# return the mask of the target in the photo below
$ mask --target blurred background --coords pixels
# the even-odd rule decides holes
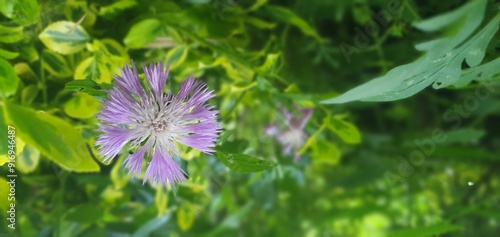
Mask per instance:
[[[387,73],[393,68],[415,61],[424,54],[414,46],[437,38],[447,40],[468,26],[472,37],[488,24],[495,25],[492,38],[479,42],[485,49],[482,64],[499,58],[500,38],[497,32],[499,3],[493,0],[464,1],[360,0],[271,1],[263,0],[147,0],[16,0],[0,2],[0,218],[0,236],[309,236],[498,236],[500,232],[500,177],[496,169],[500,164],[500,95],[498,86],[474,82],[438,90],[427,88],[409,98],[388,102],[354,102],[342,104],[320,103]],[[171,65],[167,89],[176,93],[181,81],[192,75],[206,82],[217,96],[210,101],[220,112],[222,132],[214,154],[207,155],[193,149],[181,149],[182,166],[190,176],[187,181],[174,187],[152,186],[128,175],[122,164],[129,153],[125,148],[110,164],[102,162],[94,144],[97,133],[97,114],[116,73],[132,60],[138,66],[151,62],[164,62]],[[438,31],[416,29],[414,24],[436,16],[450,26]],[[296,118],[302,117],[301,109],[313,109],[303,128],[292,127],[286,110]],[[500,80],[500,67],[490,67],[476,77],[492,82]],[[290,154],[283,152],[285,145],[281,136],[299,143]],[[468,18],[464,16],[476,2],[486,5]],[[9,221],[11,205],[15,204],[15,230]],[[277,127],[279,134],[269,135],[265,130],[271,126]],[[456,68],[465,70],[471,66],[460,60]],[[9,160],[10,150],[16,150],[15,163]],[[295,131],[301,131],[308,136],[298,140]],[[9,182],[12,174],[16,175],[14,189]],[[467,9],[453,15],[445,14],[456,9]],[[466,24],[476,21],[477,29]],[[15,202],[10,199],[14,190]]]

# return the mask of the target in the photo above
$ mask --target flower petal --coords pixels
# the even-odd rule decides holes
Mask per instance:
[[[157,183],[165,184],[169,183],[173,186],[175,186],[176,182],[181,182],[185,180],[185,173],[180,167],[173,159],[168,152],[162,152],[157,148],[147,169],[144,178],[143,185],[149,178],[149,182],[153,184],[159,184]]]
[[[132,68],[128,66],[124,66],[120,71],[122,76],[116,76],[114,77],[117,87],[128,94],[132,94],[140,97],[141,98],[145,98],[145,91],[141,84],[140,83],[138,76],[137,68],[135,66],[133,62],[131,63],[132,67]]]
[[[165,72],[164,65],[164,63],[160,62],[156,64],[151,63],[149,67],[145,65],[143,65],[143,70],[150,84],[151,88],[155,94],[156,98],[161,98],[168,76],[170,67],[168,66]]]
[[[100,154],[105,157],[104,162],[115,157],[119,152],[132,137],[133,131],[127,129],[121,128],[114,126],[101,126],[101,130],[103,133],[99,135],[97,140],[95,144],[100,146]]]

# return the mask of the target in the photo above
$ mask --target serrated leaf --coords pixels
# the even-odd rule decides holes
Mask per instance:
[[[455,23],[462,18],[470,13],[470,11],[474,11],[477,10],[481,12],[485,9],[486,5],[486,1],[482,0],[478,0],[476,1],[472,1],[462,7],[447,13],[442,14],[422,21],[414,23],[413,26],[423,31],[428,31],[430,32],[439,30],[445,27]],[[479,22],[483,19],[482,18],[478,18]]]
[[[161,31],[162,26],[159,20],[155,19],[145,19],[133,25],[125,37],[123,41],[126,46],[130,48],[140,48],[146,45],[154,40],[158,36]]]
[[[340,96],[321,102],[324,103],[344,103],[357,100],[364,101],[391,101],[406,98],[415,94],[432,84],[434,89],[438,89],[452,85],[459,81],[461,81],[460,85],[469,80],[462,80],[458,79],[463,75],[461,69],[464,59],[472,69],[482,61],[488,43],[498,29],[498,24],[500,20],[500,14],[498,14],[479,32],[463,44],[461,39],[465,39],[463,35],[459,35],[447,45],[446,42],[437,42],[425,47],[428,52],[423,56],[412,63],[400,66],[393,69],[384,76],[376,78],[345,93]],[[467,31],[471,32],[476,28],[472,28]]]
[[[25,26],[37,23],[40,18],[40,10],[36,0],[0,0],[0,12],[8,18],[12,19],[12,20],[20,25]]]
[[[1,25],[0,26],[0,42],[7,43],[14,43],[19,41],[23,39],[24,37],[23,32],[23,28],[21,27],[9,27]]]
[[[483,81],[487,82],[493,80],[496,75],[497,77],[500,73],[500,71],[497,69],[500,68],[500,58],[499,58],[473,68],[469,68],[463,71],[459,79],[452,85],[455,87],[463,87],[467,85],[474,80],[479,81]]]
[[[90,38],[84,29],[79,25],[75,23],[67,21],[59,21],[51,24],[45,28],[39,37],[46,47],[56,52],[63,54],[72,54],[80,51],[84,49],[86,45]]]
[[[12,95],[16,93],[18,86],[20,80],[16,74],[11,64],[3,59],[0,58],[0,98],[2,97],[6,97]]]
[[[242,154],[236,154],[228,153],[220,151],[217,151],[217,158],[229,168],[233,171],[241,173],[258,172],[274,168],[278,164],[272,161],[262,160],[248,155]]]
[[[75,96],[65,103],[63,108],[65,113],[69,116],[74,118],[83,119],[88,118],[93,116],[99,112],[100,103],[93,97],[87,94],[81,93],[75,94]]]
[[[87,144],[78,131],[69,123],[53,115],[43,112],[37,112],[32,109],[13,104],[7,102],[4,106],[4,112],[9,123],[16,128],[16,135],[20,137],[27,144],[36,148],[45,156],[66,170],[78,172],[92,172],[101,170],[99,166],[92,158],[87,148]]]
[[[42,61],[42,67],[46,70],[52,75],[59,78],[63,78],[70,77],[73,73],[71,69],[69,67],[65,58],[62,56],[58,54],[51,52],[47,50],[43,50],[41,55]]]
[[[165,62],[169,65],[171,70],[176,68],[182,64],[185,60],[188,54],[188,47],[184,45],[179,45],[169,50],[166,56]]]

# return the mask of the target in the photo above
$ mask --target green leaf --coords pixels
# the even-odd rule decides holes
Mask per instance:
[[[0,177],[0,198],[3,200],[8,200],[9,189],[10,189],[9,185],[7,180],[2,177]],[[9,201],[3,201],[1,202],[0,203],[0,209],[4,211],[1,212],[5,212],[8,210],[10,203]]]
[[[312,156],[316,162],[322,163],[333,164],[337,164],[339,161],[341,156],[341,152],[340,151],[335,144],[332,143],[324,140],[319,140],[313,144],[312,149]]]
[[[36,0],[0,0],[0,12],[4,15],[20,25],[25,26],[37,23],[40,18],[40,10]]]
[[[162,29],[162,25],[159,20],[155,19],[145,19],[133,25],[125,37],[123,41],[126,46],[130,48],[140,48],[146,45],[154,40],[158,36]]]
[[[29,85],[23,88],[21,95],[21,101],[22,105],[28,106],[31,105],[31,104],[37,96],[39,92],[39,89],[37,85],[33,84],[31,85]]]
[[[0,42],[7,43],[14,43],[19,41],[23,39],[24,37],[23,32],[23,28],[21,27],[8,27],[1,25],[0,26]]]
[[[67,211],[64,216],[65,219],[71,221],[83,223],[94,223],[101,219],[104,214],[104,210],[106,209],[98,205],[92,204],[83,204],[75,206]]]
[[[272,161],[262,160],[248,155],[242,154],[236,154],[228,153],[220,151],[217,151],[217,158],[229,168],[233,171],[241,173],[257,172],[266,170],[274,168],[278,164]]]
[[[284,7],[272,6],[267,5],[265,8],[267,11],[269,13],[275,18],[280,21],[291,24],[295,26],[301,30],[305,35],[311,36],[320,41],[322,41],[323,40],[316,31],[315,28],[311,27],[307,22],[297,15],[292,11]]]
[[[453,130],[445,133],[446,140],[442,143],[444,144],[463,143],[476,143],[487,133],[483,130],[480,130],[472,128],[463,128],[461,129]]]
[[[23,140],[17,137],[16,138],[16,150],[17,150],[16,154],[18,154],[16,158],[16,169],[23,173],[29,173],[35,170],[38,165],[40,157],[40,152],[36,149],[35,148],[25,144]]]
[[[284,62],[281,52],[277,53],[271,54],[266,55],[266,59],[264,63],[259,67],[255,70],[264,75],[276,74],[280,71],[283,66]]]
[[[7,97],[7,96],[15,94],[17,90],[20,79],[19,79],[10,63],[0,58],[0,97]]]
[[[90,172],[99,171],[100,167],[92,158],[87,148],[88,145],[79,132],[68,122],[45,112],[37,112],[32,109],[13,104],[6,102],[4,108],[4,112],[9,123],[16,128],[16,135],[20,137],[27,144],[36,148],[45,156],[66,170],[78,172]]]
[[[52,75],[59,78],[63,78],[70,77],[73,73],[71,69],[69,67],[65,58],[62,56],[58,54],[51,52],[47,50],[43,50],[41,55],[42,61],[42,67],[46,70]]]
[[[414,23],[413,26],[421,30],[430,32],[440,30],[446,27],[456,23],[462,18],[470,13],[470,11],[474,11],[477,10],[483,12],[486,5],[486,1],[482,0],[478,0],[476,1],[472,1],[462,7],[447,13],[442,14],[422,21]],[[474,24],[478,24],[482,21],[482,17],[475,19],[468,19],[474,21]]]
[[[359,131],[355,125],[342,119],[338,117],[333,117],[331,116],[326,118],[329,122],[325,122],[330,130],[338,135],[341,139],[347,143],[351,143],[352,144],[356,143],[360,143],[361,140],[361,136]]]
[[[17,52],[13,52],[5,50],[0,48],[0,58],[4,58],[9,60],[12,59],[13,59],[19,56],[19,53]]]
[[[156,192],[154,201],[158,215],[159,216],[161,216],[165,214],[167,210],[168,206],[168,202],[169,192],[163,186],[159,185],[156,188]]]
[[[90,79],[95,81],[98,83],[111,83],[113,75],[117,74],[122,66],[127,62],[128,58],[122,55],[116,55],[108,51],[108,45],[108,44],[102,41],[98,40],[94,40],[92,44],[88,46],[94,53],[94,55],[82,61],[77,67],[74,74],[74,80]],[[113,50],[120,50],[110,45],[109,45]],[[118,51],[113,53],[119,53]]]
[[[171,218],[171,215],[172,214],[168,213],[160,217],[152,219],[147,222],[136,231],[132,236],[133,237],[139,237],[148,236],[153,232],[158,229],[163,225]],[[167,236],[168,236],[168,233],[163,232],[161,233]]]
[[[110,5],[106,6],[100,8],[99,13],[100,16],[103,16],[107,18],[112,18],[119,14],[121,12],[126,9],[131,8],[137,5],[137,2],[134,0],[122,0],[114,2]]]
[[[438,223],[440,224],[436,224],[428,226],[408,229],[401,230],[390,232],[388,236],[391,237],[422,237],[435,236],[439,236],[443,234],[457,231],[461,229],[461,227],[460,226],[447,223]]]
[[[500,58],[495,59],[489,62],[476,67],[466,69],[462,73],[459,79],[452,85],[455,87],[463,87],[469,84],[472,80],[479,81],[483,81],[487,83],[494,80],[495,76],[498,76],[500,73],[500,71],[497,69],[500,68]]]
[[[74,118],[83,119],[88,118],[93,116],[99,112],[100,103],[93,97],[87,94],[82,93],[78,93],[72,98],[64,104],[64,112],[69,116]]]
[[[95,97],[102,98],[106,97],[107,96],[107,92],[103,91],[110,89],[112,85],[106,84],[99,84],[89,79],[84,79],[86,80],[79,80],[71,81],[65,84],[65,89],[71,91],[83,92]]]
[[[188,202],[182,202],[182,203],[178,210],[177,215],[177,223],[181,231],[185,231],[190,229],[194,222],[196,215],[196,207],[192,204]]]
[[[7,157],[6,156],[2,157],[2,155],[6,155],[8,152],[8,139],[4,139],[0,140],[0,166],[2,165],[7,161]],[[8,130],[3,111],[3,106],[0,105],[0,134],[8,134]]]
[[[124,156],[121,156],[119,160],[115,163],[111,171],[110,177],[112,182],[113,182],[114,187],[119,190],[126,186],[129,180],[129,176],[123,165]]]
[[[478,65],[483,59],[489,42],[495,34],[498,29],[498,24],[500,20],[500,14],[498,14],[479,32],[468,40],[464,42],[477,27],[484,13],[484,8],[480,4],[485,4],[484,0],[477,0],[465,6],[468,10],[461,13],[466,20],[458,20],[464,24],[457,33],[451,37],[445,37],[440,39],[417,45],[417,49],[426,51],[426,54],[415,61],[411,63],[394,68],[384,76],[372,80],[349,91],[335,98],[324,101],[322,103],[344,103],[357,100],[364,101],[391,101],[406,98],[415,94],[432,84],[434,89],[438,89],[452,85],[460,81],[459,85],[463,86],[465,82],[470,81],[470,77],[461,81],[459,77],[464,76],[461,69],[464,60],[472,69]],[[480,71],[475,71],[476,75],[480,75]],[[471,4],[476,7],[471,8]]]
[[[78,22],[85,14],[85,18],[81,21],[81,25],[85,28],[91,28],[94,24],[96,21],[97,17],[95,11],[88,8],[93,8],[92,5],[87,6],[87,2],[78,0],[69,0],[65,2],[64,13],[64,14],[69,21],[74,22]]]
[[[86,45],[90,38],[86,32],[81,26],[69,21],[59,21],[53,23],[46,27],[39,37],[46,47],[56,52],[63,54],[72,54],[80,51],[84,49]]]
[[[169,50],[166,56],[166,63],[170,65],[170,69],[174,69],[181,65],[185,60],[187,58],[188,52],[188,47],[184,45],[179,45]]]

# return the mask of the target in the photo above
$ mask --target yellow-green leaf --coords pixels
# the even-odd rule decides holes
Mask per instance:
[[[90,79],[98,83],[110,83],[112,78],[112,73],[108,70],[104,64],[100,64],[95,57],[89,57],[80,63],[77,67],[75,71],[74,78],[76,80]]]
[[[126,186],[130,178],[125,169],[123,165],[124,156],[121,156],[119,160],[116,162],[111,171],[110,177],[114,185],[115,189],[121,189]]]
[[[19,56],[19,53],[17,52],[13,52],[5,50],[0,48],[0,57],[7,59],[13,59]]]
[[[333,164],[337,164],[340,159],[341,153],[340,151],[335,144],[328,142],[324,140],[318,140],[318,141],[314,143],[312,150],[312,156],[316,162],[323,163]]]
[[[195,207],[193,204],[187,202],[183,202],[179,209],[177,213],[177,221],[179,228],[183,231],[189,230],[194,222],[195,216],[196,216]]]
[[[105,40],[107,41],[94,40],[92,44],[88,46],[90,50],[93,51],[94,55],[86,59],[79,64],[75,70],[74,79],[77,80],[89,79],[94,81],[98,83],[111,83],[113,75],[118,73],[120,68],[128,61],[128,55],[126,56],[122,55],[121,48],[110,42],[113,41]],[[108,48],[112,50],[108,52]]]
[[[0,97],[5,97],[16,93],[18,87],[19,81],[19,79],[14,70],[14,69],[11,64],[3,59],[0,58]]]
[[[163,186],[159,185],[156,187],[155,204],[156,208],[158,217],[159,217],[165,214],[167,210],[168,198],[168,192]]]
[[[33,84],[32,84],[23,88],[21,95],[21,101],[22,105],[28,106],[31,105],[31,104],[38,94],[39,90],[38,86]]]
[[[14,43],[19,41],[23,39],[24,37],[23,32],[23,28],[21,27],[9,27],[1,25],[0,26],[0,42],[7,43]]]
[[[281,53],[275,53],[273,54],[268,54],[264,63],[264,64],[257,68],[257,71],[262,74],[267,75],[277,73],[282,68],[283,64],[283,58]]]
[[[155,19],[145,19],[133,25],[124,39],[124,43],[127,47],[132,48],[140,48],[146,45],[154,40],[159,34],[161,32],[162,26],[159,20]]]
[[[174,69],[181,65],[185,60],[187,56],[188,52],[188,48],[184,45],[179,45],[175,47],[171,49],[170,49],[166,56],[166,63],[170,65],[170,69]]]
[[[88,118],[98,113],[100,104],[95,98],[87,94],[83,93],[77,93],[74,97],[64,104],[64,112],[69,116],[74,118],[83,119]]]
[[[20,25],[25,26],[33,24],[38,22],[40,17],[40,10],[36,0],[0,0],[0,12],[8,18],[12,19],[12,20]]]
[[[75,129],[70,123],[62,119],[42,111],[37,112],[30,108],[24,107],[6,102],[4,105],[4,111],[7,122],[16,128],[16,136],[18,136],[27,144],[36,148],[45,156],[66,170],[78,172],[88,172],[99,171],[100,167],[92,158],[87,148],[87,144],[80,132]]]
[[[138,3],[134,0],[121,0],[115,2],[110,5],[101,7],[99,11],[99,15],[107,18],[111,18],[115,16],[119,13],[128,8],[134,7]]]
[[[361,136],[359,131],[355,125],[342,119],[339,117],[329,117],[329,121],[327,124],[328,128],[338,135],[341,139],[348,143],[359,143],[361,140]]]
[[[0,203],[0,208],[2,211],[2,213],[5,213],[10,205],[10,201],[8,201],[8,196],[10,188],[7,180],[2,177],[0,177],[0,199],[2,200]]]
[[[66,2],[64,12],[65,15],[68,20],[73,22],[77,22],[83,17],[81,16],[85,16],[85,18],[81,21],[81,25],[85,27],[85,28],[90,27],[94,24],[97,18],[96,14],[87,6],[87,2],[83,1],[75,0],[70,0]]]
[[[46,47],[56,52],[63,54],[70,54],[78,52],[85,48],[86,44],[89,40],[89,36],[83,28],[75,23],[67,21],[58,21],[60,22],[55,22],[46,27],[39,37]]]
[[[47,50],[43,50],[42,55],[42,67],[46,70],[52,75],[56,77],[61,78],[70,77],[73,73],[71,69],[69,67],[65,58],[62,56],[58,54],[51,52]]]
[[[40,155],[39,151],[35,148],[31,146],[25,144],[23,140],[19,137],[16,137],[16,150],[17,150],[16,154],[18,154],[16,158],[16,169],[23,173],[29,173],[35,170],[38,165],[39,161]]]
[[[305,35],[308,35],[313,37],[320,41],[322,41],[322,39],[316,31],[315,28],[312,27],[304,20],[295,13],[289,9],[282,7],[275,6],[271,6],[267,5],[265,8],[272,16],[283,22],[291,24],[295,26],[301,30]]]

